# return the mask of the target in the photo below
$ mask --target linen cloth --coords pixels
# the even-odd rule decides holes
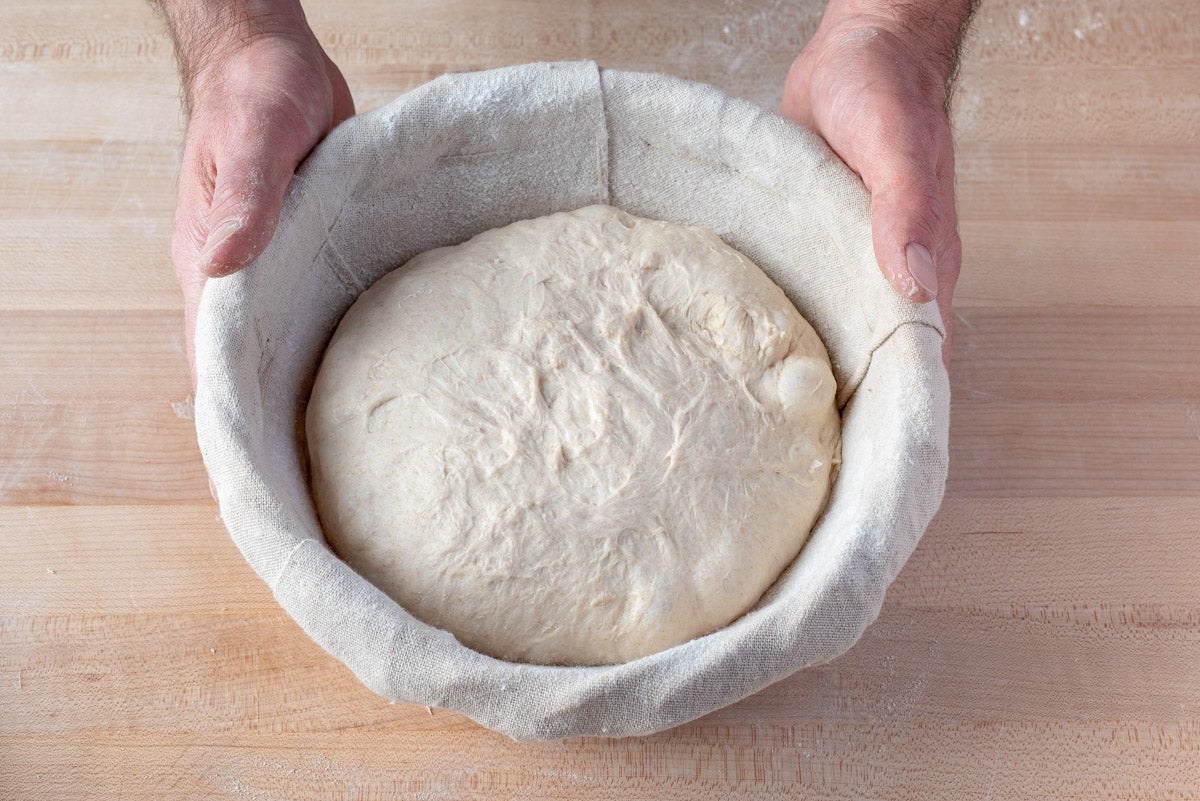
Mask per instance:
[[[602,69],[592,62],[531,64],[475,73],[445,75],[336,128],[303,164],[289,187],[277,233],[266,250],[247,270],[206,283],[198,320],[195,428],[226,526],[245,558],[303,630],[374,691],[393,700],[451,708],[517,740],[646,734],[677,725],[739,700],[804,667],[828,661],[848,649],[878,613],[885,592],[941,503],[947,470],[949,388],[939,354],[944,330],[933,305],[915,306],[888,287],[873,259],[867,191],[815,134],[710,87],[666,76]],[[358,294],[387,272],[420,253],[516,221],[603,202],[640,216],[708,228],[757,263],[783,290],[822,337],[831,356],[843,418],[843,461],[827,510],[796,560],[751,612],[716,633],[629,663],[598,667],[549,667],[503,662],[465,648],[455,638],[416,619],[335,556],[324,541],[308,490],[302,419],[315,370],[335,326]]]

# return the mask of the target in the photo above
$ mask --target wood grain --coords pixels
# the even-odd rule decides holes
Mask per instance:
[[[0,500],[0,799],[215,798],[623,799],[1120,799],[1200,797],[1200,286],[1200,5],[1191,0],[988,0],[968,44],[954,107],[965,267],[957,295],[951,476],[944,506],[859,644],[837,661],[799,673],[707,718],[649,738],[516,745],[452,712],[382,701],[302,634],[236,551],[210,501],[190,422],[179,305],[168,257],[181,124],[170,44],[147,4],[14,1],[0,9]],[[547,0],[473,0],[337,3],[310,1],[306,12],[365,110],[443,72],[546,59],[595,58],[610,66],[671,71],[773,108],[789,65],[820,19],[819,1],[737,0],[554,3]]]

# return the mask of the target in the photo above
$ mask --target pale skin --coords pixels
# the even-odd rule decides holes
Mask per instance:
[[[187,354],[195,382],[193,339],[196,312],[205,280],[234,273],[254,260],[274,234],[286,187],[300,162],[336,125],[354,114],[354,103],[345,79],[315,38],[298,0],[158,0],[177,44],[188,117],[171,254],[184,297]],[[818,30],[792,65],[784,84],[781,114],[818,133],[861,178],[871,194],[874,249],[879,268],[897,291],[919,303],[936,302],[947,332],[942,358],[949,363],[952,298],[962,258],[954,199],[954,152],[945,106],[960,40],[977,0],[830,0]]]

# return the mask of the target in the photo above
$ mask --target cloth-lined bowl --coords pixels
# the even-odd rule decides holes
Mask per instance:
[[[769,112],[705,86],[662,75],[602,69],[590,61],[526,65],[439,78],[338,126],[303,164],[288,190],[278,230],[262,256],[240,273],[206,283],[197,325],[196,433],[227,527],[243,555],[302,629],[372,690],[393,700],[451,708],[517,740],[638,735],[669,728],[739,700],[801,668],[828,661],[848,649],[878,613],[886,589],[914,548],[941,501],[947,470],[949,388],[940,353],[943,331],[934,307],[911,304],[888,287],[873,259],[866,189],[818,137]],[[309,495],[303,434],[304,407],[325,345],[345,310],[368,285],[413,256],[510,222],[605,202],[640,216],[708,228],[753,260],[778,284],[825,341],[833,365],[843,423],[842,464],[826,511],[800,554],[754,609],[718,632],[625,664],[596,667],[548,667],[504,662],[465,648],[452,635],[421,622],[339,560],[326,544]]]

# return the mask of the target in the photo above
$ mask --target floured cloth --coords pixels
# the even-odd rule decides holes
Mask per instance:
[[[874,262],[866,190],[819,138],[782,118],[705,86],[661,75],[624,72],[579,62],[524,65],[479,73],[446,75],[338,127],[309,157],[289,187],[279,227],[265,254],[241,273],[206,283],[197,326],[196,431],[227,527],[244,556],[302,628],[376,692],[395,700],[452,708],[517,740],[646,734],[685,722],[745,697],[801,668],[827,661],[848,649],[879,612],[884,593],[940,504],[947,471],[949,388],[939,352],[944,332],[933,305],[916,306],[891,290]],[[449,634],[419,621],[337,558],[324,541],[308,491],[302,421],[315,369],[336,324],[356,297],[382,275],[423,251],[464,241],[484,229],[603,202],[640,216],[710,229],[761,267],[819,333],[830,354],[843,418],[842,465],[826,510],[797,559],[750,612],[715,633],[621,665],[564,668],[504,662],[469,650]]]

